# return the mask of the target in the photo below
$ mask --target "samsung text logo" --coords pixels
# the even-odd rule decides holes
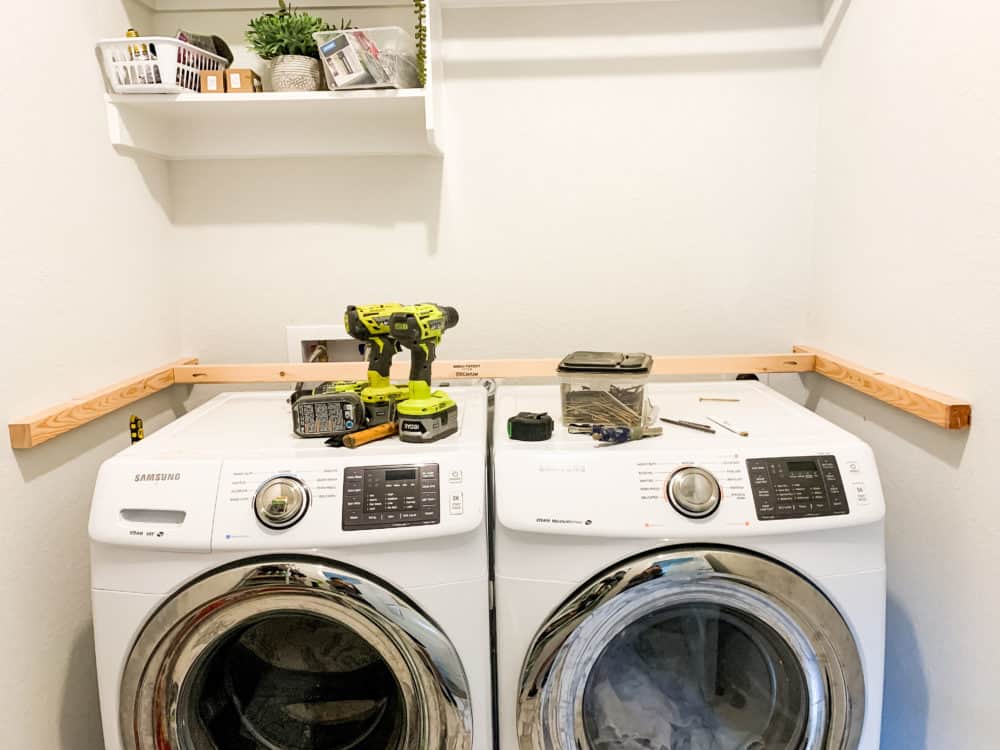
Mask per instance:
[[[136,474],[134,480],[136,482],[153,482],[174,481],[178,481],[181,477],[180,473],[146,473],[144,474]]]

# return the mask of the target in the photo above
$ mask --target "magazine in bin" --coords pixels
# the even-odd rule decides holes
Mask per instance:
[[[401,27],[376,27],[318,32],[314,34],[320,53],[329,88],[333,90],[371,88],[408,88],[419,87],[414,43],[411,37]]]

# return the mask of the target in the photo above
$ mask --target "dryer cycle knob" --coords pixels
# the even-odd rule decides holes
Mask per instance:
[[[254,511],[259,521],[266,527],[279,530],[291,527],[303,517],[308,507],[309,493],[306,487],[298,478],[288,475],[278,475],[264,482],[257,491],[254,498]]]
[[[667,499],[678,512],[690,518],[705,518],[717,510],[721,497],[721,488],[716,478],[709,471],[693,466],[677,469],[667,481],[666,490]]]

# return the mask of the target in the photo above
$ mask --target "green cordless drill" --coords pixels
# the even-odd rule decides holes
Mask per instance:
[[[397,405],[400,441],[428,443],[454,434],[458,430],[457,405],[445,391],[431,391],[432,365],[444,331],[457,325],[459,317],[455,308],[424,303],[405,307],[391,314],[390,325],[391,335],[411,352],[411,366],[407,398]]]
[[[390,370],[393,357],[397,350],[396,343],[390,331],[390,319],[394,313],[406,309],[400,303],[388,303],[354,306],[347,306],[345,313],[345,329],[350,336],[367,344],[369,351],[367,382],[359,383],[361,399],[365,406],[368,426],[374,426],[395,420],[397,402],[408,395],[409,388],[393,385],[390,381]],[[347,390],[348,384],[340,387]]]

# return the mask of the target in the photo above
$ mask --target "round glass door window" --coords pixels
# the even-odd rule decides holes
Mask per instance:
[[[244,622],[203,653],[187,679],[178,703],[178,725],[188,747],[206,750],[378,750],[398,747],[405,728],[404,701],[392,669],[373,646],[345,625],[307,613],[273,612],[255,621]]]
[[[809,694],[806,678],[796,657],[782,637],[768,625],[746,612],[711,603],[692,602],[655,611],[632,622],[610,640],[592,667],[583,692],[583,730],[592,750],[792,750],[804,746],[809,714]]]

